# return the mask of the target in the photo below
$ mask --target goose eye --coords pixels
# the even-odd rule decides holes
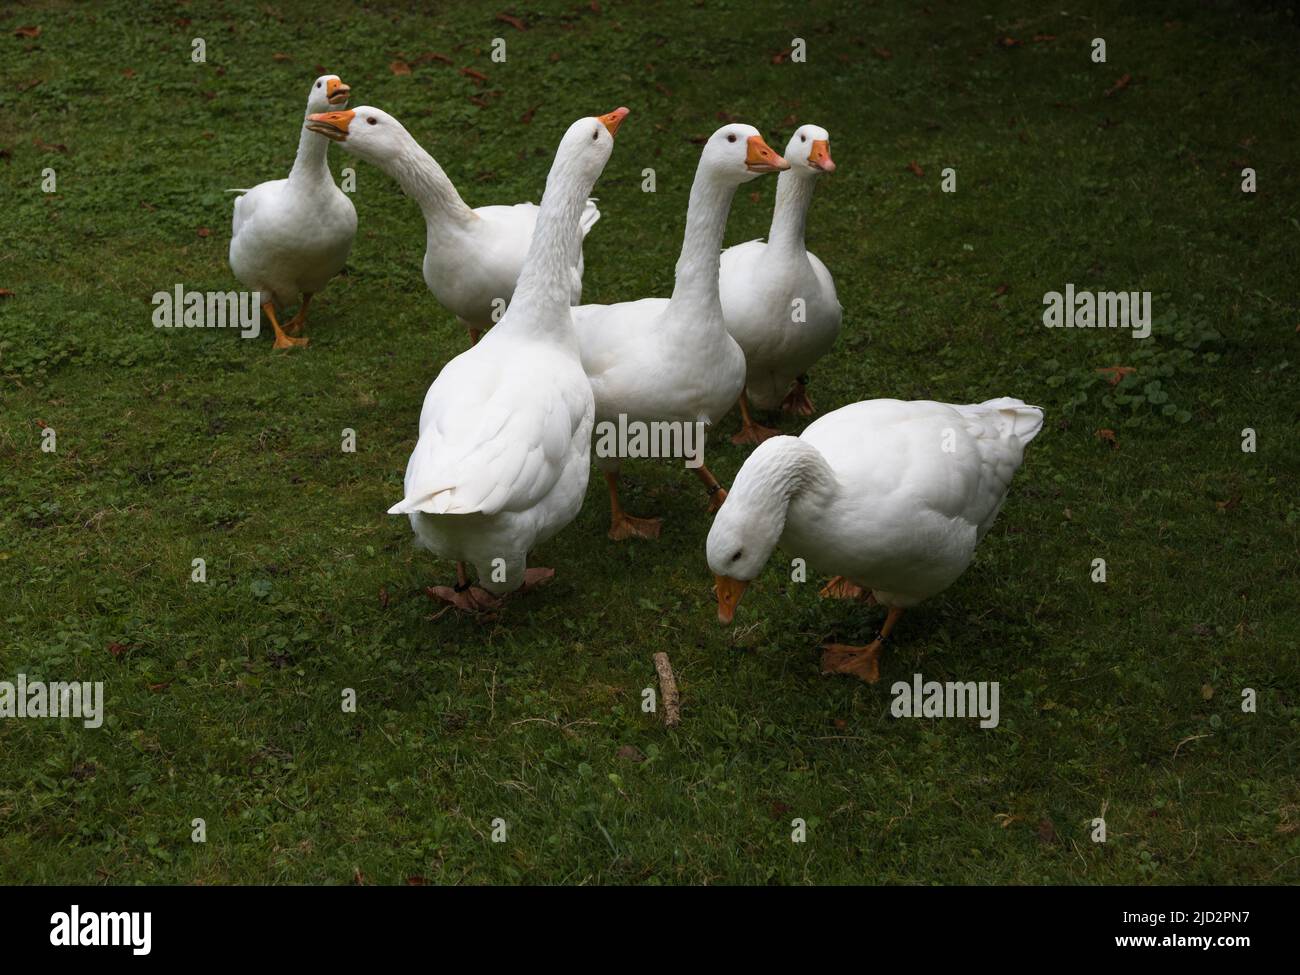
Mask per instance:
[[[806,135],[801,135],[801,142],[805,142],[808,140],[807,139]]]
[[[736,142],[736,136],[733,134],[729,134],[727,137],[727,141],[731,143]]]
[[[599,130],[595,130],[597,131],[593,131],[592,141],[597,141],[599,137]]]
[[[317,89],[321,88],[321,83],[319,82],[317,82],[315,86]]]
[[[367,123],[371,125],[377,124],[377,119],[374,117],[367,117]]]
[[[737,551],[732,557],[730,561],[734,563],[742,557],[743,553],[743,549]]]

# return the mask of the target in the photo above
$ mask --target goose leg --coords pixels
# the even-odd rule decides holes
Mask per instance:
[[[267,302],[262,305],[262,311],[269,318],[275,334],[274,349],[284,349],[307,346],[310,340],[306,338],[294,338],[287,335],[278,322],[273,303]]]
[[[661,519],[636,518],[625,513],[621,505],[618,488],[618,473],[607,470],[604,474],[610,493],[611,527],[607,536],[613,540],[622,540],[634,537],[649,539],[659,538],[661,528]]]
[[[781,407],[783,411],[802,416],[812,416],[816,412],[813,404],[807,394],[807,388],[808,376],[800,375],[795,380],[790,390],[782,402]]]
[[[694,471],[705,486],[708,493],[711,513],[716,513],[726,499],[727,492],[707,468],[702,464]]]
[[[864,599],[869,605],[875,603],[874,593],[867,590],[842,576],[835,576],[819,592],[820,596],[824,598],[853,599]]]
[[[294,336],[300,335],[305,327],[308,308],[314,295],[311,293],[304,293],[303,297],[303,301],[297,313],[289,321],[284,324],[284,329],[287,334]]]
[[[458,561],[456,565],[457,583],[454,587],[441,586],[425,588],[426,594],[429,598],[447,603],[465,612],[478,613],[498,609],[501,604],[501,599],[481,588],[471,584],[464,563]]]
[[[746,390],[742,389],[738,403],[742,420],[742,429],[731,438],[732,444],[758,444],[774,436],[780,435],[778,430],[762,426],[754,421],[751,414]]]
[[[890,607],[884,623],[873,642],[865,646],[854,646],[838,644],[823,645],[824,653],[821,660],[822,674],[840,673],[853,675],[866,682],[874,684],[879,680],[879,660],[882,649],[903,610],[897,607]]]

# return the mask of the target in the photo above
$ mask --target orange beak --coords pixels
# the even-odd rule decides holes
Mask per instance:
[[[355,112],[351,110],[320,113],[309,115],[305,124],[310,131],[323,135],[333,141],[340,142],[346,140],[351,122],[355,116]]]
[[[625,107],[620,107],[607,114],[598,117],[598,119],[606,128],[612,137],[615,136],[625,117],[629,114],[629,110]]]
[[[760,136],[755,135],[748,138],[747,145],[746,166],[749,171],[755,173],[766,173],[787,170],[791,167],[785,159],[770,148]]]
[[[326,90],[327,98],[330,104],[345,104],[350,96],[350,87],[337,78],[333,78],[328,81]]]
[[[717,574],[715,578],[715,590],[718,606],[718,619],[721,624],[728,624],[732,622],[736,608],[747,586],[748,582]]]
[[[830,173],[836,171],[836,166],[831,157],[828,142],[824,140],[814,140],[808,158],[808,162],[811,167],[826,173]]]

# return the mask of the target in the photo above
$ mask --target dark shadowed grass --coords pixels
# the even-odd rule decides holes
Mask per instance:
[[[507,8],[529,25],[522,33],[473,3],[426,14],[287,5],[37,4],[0,17],[0,168],[5,208],[1,256],[0,380],[0,679],[105,680],[108,718],[99,731],[72,722],[0,720],[0,880],[15,882],[705,882],[1289,882],[1300,876],[1297,667],[1297,246],[1296,25],[1269,7],[1169,2],[1139,15],[1108,1],[1077,15],[955,3],[836,3],[582,4],[567,0]],[[349,268],[315,304],[308,351],[286,355],[232,333],[154,330],[149,297],[157,290],[236,288],[225,262],[232,188],[286,174],[310,78],[328,69],[353,84],[355,102],[391,110],[437,156],[472,205],[539,198],[555,141],[576,116],[631,107],[598,193],[603,219],[587,240],[586,298],[610,301],[668,292],[700,138],[734,115],[782,147],[798,120],[827,126],[840,170],[818,187],[808,239],[836,276],[846,329],[810,387],[822,411],[874,395],[970,402],[1010,394],[1044,406],[1049,419],[974,565],[953,588],[902,620],[877,687],[817,676],[818,644],[869,639],[880,612],[822,599],[775,557],[726,631],[715,624],[703,544],[709,520],[696,479],[665,463],[629,463],[628,509],[667,516],[660,543],[609,543],[599,478],[579,519],[538,554],[558,579],[487,623],[440,612],[422,593],[452,570],[413,549],[406,519],[390,517],[427,384],[467,342],[419,277],[424,231],[418,209],[376,170],[332,150],[332,168],[356,167],[360,230]],[[1065,286],[1154,292],[1154,336],[1044,329],[1041,296]],[[1001,724],[891,718],[889,684],[920,672],[928,679],[1000,681]],[[684,722],[672,733],[640,708],[656,650],[669,651],[684,694]],[[738,193],[727,241],[765,234],[775,181],[765,178]],[[748,452],[728,444],[729,417],[709,462],[728,484]],[[772,63],[797,35],[808,41],[808,63]],[[1114,389],[1097,368],[1137,368]],[[207,64],[190,61],[191,38],[207,39]],[[1092,38],[1107,39],[1108,63],[1089,60]],[[57,431],[57,452],[41,452],[42,423]],[[1258,171],[1258,193],[1239,190],[1245,166]],[[55,168],[58,193],[41,193],[42,168]],[[1107,843],[1091,842],[1093,818],[1105,814]],[[488,59],[496,36],[509,44],[504,65]],[[790,842],[792,819],[807,821],[807,843]],[[944,167],[956,170],[957,193],[939,191]],[[339,450],[344,427],[357,431],[357,453]],[[207,821],[207,843],[189,841],[194,818]],[[507,821],[508,842],[489,842],[495,818]],[[356,689],[358,713],[342,713],[343,689]],[[656,169],[657,193],[640,191],[645,167]],[[188,581],[201,556],[208,583]]]

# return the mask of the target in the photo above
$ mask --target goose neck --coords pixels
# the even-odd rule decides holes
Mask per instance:
[[[701,168],[697,173],[690,196],[682,248],[676,267],[676,277],[672,300],[673,305],[708,306],[720,308],[718,285],[721,249],[730,208],[737,186],[712,177]]]
[[[291,183],[302,184],[332,182],[327,163],[328,139],[309,130],[304,126],[301,131],[298,149],[289,178]]]
[[[797,254],[805,252],[805,236],[806,218],[815,187],[816,177],[792,169],[779,174],[776,198],[768,240],[769,247],[777,252]]]
[[[405,193],[418,203],[427,223],[431,226],[446,222],[467,225],[478,218],[460,196],[451,180],[433,157],[408,135],[402,150],[393,157],[386,168]]]

